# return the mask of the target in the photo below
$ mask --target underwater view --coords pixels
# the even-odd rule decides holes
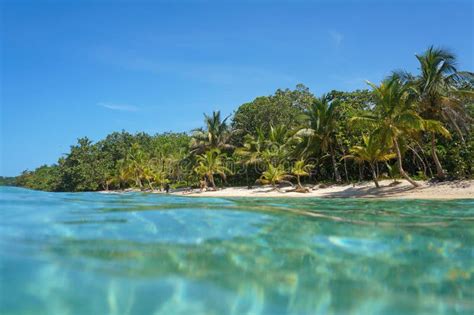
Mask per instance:
[[[140,193],[47,193],[18,188],[1,188],[0,193],[0,314],[18,314],[339,314],[474,314],[474,200],[447,201],[289,198],[239,198],[231,199],[183,197]]]

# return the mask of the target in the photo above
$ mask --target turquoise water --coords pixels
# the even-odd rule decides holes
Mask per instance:
[[[449,201],[306,199],[242,199],[192,198],[134,193],[122,194],[76,193],[45,193],[16,188],[0,188],[0,314],[192,314],[474,314],[474,200]]]

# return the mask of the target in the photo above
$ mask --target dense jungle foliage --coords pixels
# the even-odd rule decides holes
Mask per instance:
[[[333,91],[317,97],[301,84],[293,90],[277,90],[273,95],[260,97],[237,108],[232,117],[222,117],[219,111],[205,116],[203,127],[187,133],[164,133],[151,136],[145,133],[131,134],[125,131],[112,133],[102,140],[95,143],[83,137],[54,165],[44,165],[33,171],[25,171],[15,179],[9,179],[8,183],[35,189],[51,191],[90,191],[133,188],[146,189],[160,189],[169,184],[172,188],[197,186],[203,183],[213,188],[220,185],[243,185],[293,183],[301,191],[305,191],[304,183],[330,182],[343,183],[372,179],[378,188],[378,178],[405,178],[416,186],[414,179],[435,179],[440,180],[470,178],[474,177],[474,137],[472,131],[474,112],[473,73],[456,69],[456,58],[448,51],[431,47],[424,54],[417,56],[419,63],[419,73],[394,72],[378,84],[368,83],[369,89],[349,92]]]

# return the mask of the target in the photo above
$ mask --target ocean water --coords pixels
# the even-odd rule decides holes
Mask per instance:
[[[440,201],[415,200],[283,199],[233,199],[180,197],[137,193],[115,194],[87,193],[46,193],[17,188],[0,188],[0,314],[62,314],[166,314],[256,314],[474,314],[474,200]]]

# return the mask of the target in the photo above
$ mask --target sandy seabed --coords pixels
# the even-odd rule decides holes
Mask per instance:
[[[309,197],[326,198],[388,198],[411,199],[474,199],[474,180],[453,181],[447,182],[434,183],[419,181],[420,187],[415,188],[405,180],[399,180],[397,184],[390,180],[382,180],[380,183],[381,188],[376,188],[373,182],[367,182],[345,185],[317,185],[307,186],[310,192],[306,193],[295,192],[293,187],[288,187],[282,188],[278,191],[269,186],[256,186],[250,189],[246,187],[234,187],[222,188],[215,191],[211,190],[201,192],[197,189],[192,190],[171,192],[171,194],[182,196],[205,197],[301,197],[305,198]]]

